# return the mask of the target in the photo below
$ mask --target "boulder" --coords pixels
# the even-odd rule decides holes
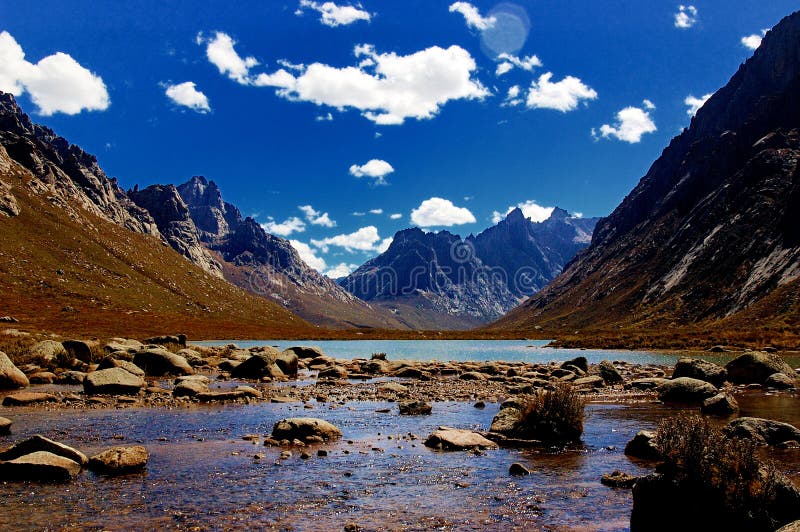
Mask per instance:
[[[47,371],[38,371],[27,376],[31,384],[52,384],[56,380],[56,376],[54,373]]]
[[[330,379],[334,380],[347,378],[348,374],[348,370],[340,366],[332,366],[319,370],[317,377],[319,379]]]
[[[0,462],[0,479],[5,480],[36,481],[46,481],[67,482],[78,476],[81,470],[81,465],[70,459],[45,451],[38,451],[11,460]]]
[[[513,476],[523,476],[531,474],[530,470],[522,464],[517,462],[511,464],[509,468],[509,474]]]
[[[275,364],[276,359],[280,354],[275,348],[266,348],[263,350],[255,353],[231,370],[231,376],[235,378],[248,379],[260,379],[264,377],[279,378],[283,376],[282,372]]]
[[[687,377],[708,382],[716,386],[721,386],[725,381],[727,377],[727,372],[725,368],[716,364],[699,359],[687,358],[681,358],[676,364],[674,368],[672,378],[674,379],[682,377]]]
[[[455,451],[473,449],[497,449],[499,445],[487,439],[477,432],[446,427],[440,427],[425,440],[425,446],[436,449],[446,451]]]
[[[402,415],[430,415],[432,412],[432,405],[423,401],[407,401],[399,403],[399,413]]]
[[[67,340],[61,343],[70,358],[75,358],[86,363],[92,363],[94,360],[94,350],[97,346],[96,342],[90,342],[78,340]]]
[[[601,484],[609,487],[616,488],[631,489],[639,478],[635,476],[615,470],[611,473],[602,475],[601,480]]]
[[[0,451],[0,461],[5,461],[12,460],[36,452],[46,452],[67,458],[77,463],[82,466],[88,464],[88,458],[81,452],[73,448],[58,442],[51,440],[40,435],[35,435]]]
[[[49,367],[56,365],[59,359],[63,359],[67,357],[68,353],[61,342],[50,340],[44,340],[33,345],[30,350],[30,354],[37,363]]]
[[[0,351],[0,389],[15,389],[25,387],[29,385],[29,380],[22,371],[17,368],[6,354]]]
[[[739,409],[738,404],[734,397],[726,393],[720,393],[703,401],[701,408],[701,413],[709,415],[720,416],[728,416],[736,413]]]
[[[293,351],[285,350],[279,354],[275,360],[275,363],[286,376],[296,377],[298,372],[299,358]]]
[[[145,347],[142,343],[134,339],[112,338],[103,348],[106,353],[125,352],[132,354]]]
[[[563,362],[559,367],[569,369],[570,366],[579,369],[585,373],[588,372],[588,361],[585,356],[580,356],[573,359]]]
[[[106,450],[91,457],[88,463],[88,468],[92,471],[106,475],[117,475],[140,471],[145,468],[149,458],[149,454],[144,446],[131,446],[129,447],[116,447]]]
[[[144,341],[145,344],[156,345],[176,345],[185,348],[187,339],[186,335],[180,334],[178,335],[167,335],[152,337],[145,340]]]
[[[12,421],[4,417],[0,417],[0,435],[8,435],[11,431]]]
[[[381,395],[393,394],[400,395],[405,395],[409,393],[408,387],[396,382],[388,382],[378,387],[377,392]]]
[[[201,354],[197,351],[193,349],[180,349],[176,354],[186,359],[190,366],[197,367],[205,365],[206,363]]]
[[[134,375],[141,377],[145,377],[145,371],[138,366],[131,362],[123,360],[115,359],[111,357],[106,357],[98,364],[98,370],[117,368],[123,369]]]
[[[662,457],[656,445],[655,438],[656,434],[652,431],[642,430],[637,433],[632,440],[627,443],[624,452],[628,456],[644,460],[658,460]]]
[[[193,397],[199,394],[208,392],[209,390],[207,385],[201,381],[189,380],[181,382],[175,386],[172,392],[174,397]]]
[[[797,379],[789,376],[783,373],[773,373],[764,383],[765,387],[778,390],[784,390],[795,389],[797,384]]]
[[[342,434],[340,430],[330,423],[324,420],[315,418],[289,418],[278,421],[274,426],[272,432],[272,437],[276,440],[287,440],[291,441],[297,439],[301,441],[329,441],[341,438]]]
[[[723,430],[728,436],[733,437],[752,439],[757,443],[763,445],[776,445],[791,440],[800,441],[800,429],[797,428],[790,424],[773,420],[751,417],[740,417],[730,422]]]
[[[800,520],[798,520],[791,523],[785,525],[776,531],[779,532],[800,532]]]
[[[298,358],[303,359],[313,359],[319,357],[324,356],[324,352],[320,348],[316,347],[308,346],[295,346],[284,350],[284,353],[289,352],[295,354]]]
[[[494,417],[490,427],[490,431],[495,433],[506,434],[511,432],[517,426],[521,419],[522,409],[521,405],[512,404],[508,405],[504,403],[499,411]]]
[[[102,394],[111,395],[136,395],[145,385],[144,379],[129,372],[121,367],[112,368],[95,371],[87,375],[83,383],[85,393],[92,395]]]
[[[588,376],[579,378],[572,381],[572,386],[578,389],[599,388],[605,386],[605,381],[601,376],[597,375]]]
[[[41,392],[19,392],[5,397],[4,396],[2,404],[4,406],[25,406],[45,402],[57,402],[58,398],[52,394]]]
[[[483,373],[474,371],[469,371],[471,372],[466,372],[459,375],[459,380],[469,380],[482,381],[486,380],[486,376]]]
[[[728,379],[735,384],[748,384],[753,383],[760,384],[764,384],[769,377],[776,373],[782,373],[794,379],[797,377],[792,367],[779,356],[774,354],[759,352],[750,352],[742,355],[732,360],[725,366],[728,373]]]
[[[416,367],[406,366],[394,372],[393,375],[394,377],[403,378],[409,378],[421,380],[430,380],[430,375],[426,372]],[[479,374],[481,380],[485,379],[485,376]]]
[[[162,348],[149,348],[137,352],[134,356],[133,363],[140,368],[144,370],[146,374],[152,376],[175,375],[192,375],[194,371],[185,358],[170,352]]]
[[[83,384],[86,374],[82,372],[73,370],[68,370],[58,374],[56,382],[59,384],[72,385],[79,385]]]
[[[658,396],[660,400],[666,402],[685,403],[689,404],[702,403],[706,398],[712,397],[718,393],[718,389],[713,385],[707,382],[697,379],[686,377],[679,377],[679,378],[666,381],[658,387]]]
[[[597,368],[600,376],[607,385],[612,385],[622,383],[624,380],[622,376],[610,360],[604,360],[599,363]]]
[[[668,379],[654,377],[650,378],[644,378],[636,379],[630,382],[630,387],[634,389],[642,390],[644,391],[657,389],[660,385],[668,381]]]

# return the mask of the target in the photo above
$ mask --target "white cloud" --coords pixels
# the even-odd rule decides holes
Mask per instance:
[[[616,121],[614,125],[605,124],[600,127],[600,137],[605,138],[614,138],[631,144],[640,142],[643,135],[657,131],[656,126],[650,115],[649,110],[653,110],[652,102],[649,107],[646,102],[644,105],[645,109],[634,107],[627,107],[618,112],[616,116]],[[592,135],[596,138],[598,138],[597,132],[593,128]]]
[[[513,106],[517,106],[524,102],[519,96],[520,96],[521,89],[519,85],[514,85],[509,88],[507,94],[506,98],[502,105]]]
[[[411,222],[421,227],[427,227],[442,226],[449,227],[455,225],[459,225],[476,222],[474,215],[466,208],[456,206],[449,200],[437,197],[433,197],[423,201],[418,208],[412,210],[411,215]]]
[[[333,121],[334,119],[332,113],[328,112],[327,114],[323,115],[319,115],[315,117],[315,120],[319,122],[328,121]]]
[[[282,222],[278,222],[272,217],[268,217],[268,221],[262,224],[262,228],[268,233],[280,236],[288,236],[296,232],[300,233],[305,231],[306,225],[304,221],[298,217],[290,217]]]
[[[643,101],[643,105],[646,110],[655,110],[656,108],[655,104],[650,100],[648,99],[644,99]]]
[[[4,31],[0,34],[0,90],[18,96],[27,92],[41,115],[48,116],[58,113],[73,115],[86,110],[106,110],[110,104],[110,99],[105,85],[101,77],[93,73],[78,63],[70,55],[60,52],[45,57],[35,64],[25,60],[25,54],[22,48],[8,32]]]
[[[598,97],[597,92],[586,85],[579,78],[568,76],[556,83],[549,82],[552,76],[552,72],[547,72],[539,77],[538,81],[533,81],[527,96],[527,107],[535,108],[551,109],[566,112],[575,110],[582,101],[594,100]]]
[[[330,228],[337,226],[336,221],[330,219],[328,212],[322,213],[316,210],[310,205],[297,206],[304,214],[307,220],[313,225],[318,225]]]
[[[674,14],[674,26],[681,29],[687,29],[692,27],[696,24],[697,20],[698,11],[694,5],[683,6],[685,5],[679,5],[678,12]]]
[[[394,213],[389,216],[391,220],[397,220],[402,218],[402,214],[398,213]]]
[[[584,217],[584,213],[582,212],[575,212],[571,215],[575,218],[576,218],[580,219]]]
[[[333,266],[326,271],[325,271],[324,275],[332,279],[336,279],[340,278],[345,277],[351,273],[358,268],[358,264],[348,264],[343,262]]]
[[[385,239],[381,239],[376,226],[365,226],[352,233],[338,235],[318,240],[312,239],[311,244],[326,253],[328,252],[330,247],[340,247],[351,253],[359,251],[364,252],[376,251],[381,252],[385,249],[384,245],[388,246]],[[390,243],[392,239],[388,239]]]
[[[312,9],[320,13],[321,15],[320,21],[325,25],[332,27],[343,25],[348,25],[361,20],[369,22],[372,19],[370,13],[359,8],[362,6],[341,6],[329,1],[320,4],[320,3],[308,0],[300,0],[300,7]],[[302,14],[302,9],[297,10]]]
[[[378,215],[383,214],[383,209],[377,208],[379,209],[371,209],[369,212],[372,214]]]
[[[520,58],[514,55],[506,53],[502,53],[496,58],[501,61],[498,65],[495,73],[498,77],[517,67],[529,72],[533,70],[534,68],[543,66],[543,65],[539,58],[535,55]]]
[[[217,67],[220,73],[241,84],[246,85],[251,83],[250,74],[250,69],[259,64],[255,57],[250,56],[243,59],[237,52],[233,46],[237,43],[230,36],[222,32],[217,31],[212,38],[205,38],[202,34],[198,34],[196,41],[199,44],[206,44],[206,54],[209,61]]]
[[[761,44],[763,36],[766,35],[768,30],[763,29],[760,34],[752,34],[741,38],[741,44],[745,47],[751,50],[756,50]]]
[[[289,240],[290,244],[298,253],[301,259],[309,266],[319,272],[321,272],[327,268],[326,261],[322,258],[317,256],[312,248],[306,243],[296,240]]]
[[[188,81],[183,83],[163,85],[167,97],[176,104],[182,106],[186,107],[199,113],[207,113],[211,110],[207,96],[202,92],[197,90],[194,82]]]
[[[383,178],[387,175],[394,172],[394,168],[388,162],[377,159],[373,159],[362,165],[353,164],[349,169],[349,173],[354,176],[359,178],[364,177],[374,178],[373,185],[386,185],[387,181]]]
[[[496,224],[503,220],[514,208],[520,208],[526,218],[530,218],[534,222],[541,222],[548,219],[551,215],[555,207],[545,207],[541,206],[533,200],[528,200],[513,206],[509,206],[505,212],[493,211],[492,223]]]
[[[495,17],[485,17],[481,16],[479,10],[474,6],[467,2],[460,1],[452,3],[449,7],[449,12],[458,12],[463,16],[468,27],[481,31],[493,28],[497,21]]]
[[[713,94],[709,93],[697,98],[692,95],[687,96],[684,101],[685,105],[689,107],[686,112],[690,116],[694,116],[697,112]]]
[[[365,216],[366,214],[365,212],[357,211],[351,213],[352,216],[359,216],[357,217]]]
[[[435,116],[443,105],[451,100],[468,99],[482,99],[491,93],[479,82],[470,77],[477,67],[470,53],[455,44],[446,49],[435,46],[404,56],[393,53],[377,53],[372,45],[357,45],[353,51],[357,59],[366,58],[371,61],[354,66],[339,68],[315,62],[296,75],[282,69],[270,74],[261,74],[253,80],[253,85],[276,87],[278,95],[292,101],[306,101],[339,109],[354,108],[362,112],[364,117],[380,125],[400,125],[408,118],[429,119]]]

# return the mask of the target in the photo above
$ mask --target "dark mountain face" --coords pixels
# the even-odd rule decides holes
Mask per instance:
[[[417,228],[397,232],[388,250],[365,264],[339,283],[350,292],[367,301],[379,303],[398,312],[398,304],[425,309],[423,320],[437,324],[445,316],[449,326],[461,319],[457,326],[464,327],[495,319],[517,305],[526,296],[538,290],[559,273],[567,261],[580,249],[587,245],[595,221],[570,218],[565,210],[557,209],[547,221],[536,224],[525,218],[519,209],[514,209],[504,220],[475,237],[471,236],[464,240],[446,231],[426,233]]]
[[[242,220],[241,212],[233,205],[223,201],[220,190],[214,181],[208,181],[202,176],[194,176],[188,182],[177,187],[178,192],[190,209],[191,216],[196,226],[201,232],[201,238],[207,242],[211,242],[215,239],[223,237],[235,229]]]
[[[724,87],[701,108],[687,130],[673,140],[636,187],[610,216],[599,223],[589,247],[550,285],[496,325],[500,327],[527,328],[537,324],[557,323],[576,327],[615,324],[699,323],[746,314],[751,307],[758,307],[763,320],[798,314],[797,288],[800,277],[800,245],[799,232],[800,186],[800,12],[782,20],[763,40],[761,46]],[[796,294],[768,312],[760,302],[788,290]]]

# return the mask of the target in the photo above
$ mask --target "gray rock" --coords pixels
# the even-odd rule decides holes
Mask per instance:
[[[703,401],[701,408],[701,413],[709,415],[722,416],[728,416],[736,413],[739,409],[738,404],[734,397],[726,393],[720,393]]]
[[[430,415],[432,412],[432,407],[430,404],[423,401],[418,401],[407,401],[399,403],[399,413],[402,415]]]
[[[589,376],[578,378],[572,381],[573,387],[580,389],[595,388],[599,388],[605,386],[605,381],[601,376],[597,375]]]
[[[141,446],[131,446],[129,447],[116,447],[106,450],[91,457],[88,463],[88,468],[92,471],[106,475],[119,475],[139,471],[145,468],[149,459],[149,455],[145,447]]]
[[[284,352],[290,352],[294,354],[301,359],[313,359],[319,357],[324,356],[324,352],[320,348],[316,347],[308,346],[294,346],[285,350]]]
[[[94,342],[90,342],[78,340],[67,340],[61,343],[70,358],[75,358],[86,363],[92,363],[94,360],[94,355],[93,348],[97,346]]]
[[[98,364],[98,370],[117,368],[123,369],[134,375],[141,377],[145,377],[145,371],[133,363],[128,361],[116,359],[110,357],[106,357]]]
[[[203,382],[192,380],[187,380],[181,382],[175,386],[172,393],[174,397],[193,397],[199,394],[208,392],[209,390],[207,385]]]
[[[645,391],[657,389],[660,385],[668,381],[668,379],[660,378],[655,378],[646,378],[636,379],[630,382],[631,389],[632,388]]]
[[[687,358],[682,358],[676,363],[672,377],[674,379],[682,377],[687,377],[700,380],[711,383],[715,386],[721,386],[725,381],[727,377],[727,372],[725,368],[716,364],[699,359]]]
[[[45,451],[38,451],[8,461],[0,462],[0,479],[7,480],[32,481],[48,481],[67,482],[78,476],[81,470],[81,465],[70,459]]]
[[[509,468],[509,474],[515,476],[521,476],[530,475],[531,471],[526,467],[522,463],[516,462],[511,464]]]
[[[764,387],[780,390],[784,390],[795,389],[797,384],[797,379],[789,376],[783,373],[773,373],[764,383]]]
[[[457,429],[446,427],[440,427],[426,439],[424,444],[428,447],[445,451],[455,451],[471,449],[494,449],[498,448],[497,444],[491,441],[474,431]]]
[[[598,372],[600,376],[607,385],[612,385],[622,383],[624,379],[611,361],[603,360],[598,364]]]
[[[136,395],[145,385],[145,381],[140,377],[133,374],[122,368],[117,367],[95,371],[87,375],[83,383],[85,393],[89,395],[105,394],[108,395]]]
[[[86,374],[82,372],[73,370],[69,370],[58,374],[57,382],[58,384],[75,385],[79,385],[83,384]]]
[[[185,348],[187,339],[186,335],[180,334],[178,335],[170,335],[158,336],[149,338],[144,341],[145,344],[156,345],[176,345]]]
[[[776,373],[782,373],[792,378],[796,378],[796,374],[789,364],[787,364],[779,355],[760,352],[750,352],[742,355],[729,362],[726,366],[729,380],[736,384],[749,384],[751,383],[762,384],[772,375]]]
[[[679,377],[679,378],[666,381],[658,387],[658,396],[661,401],[668,402],[685,403],[689,404],[700,403],[706,399],[715,395],[718,393],[718,389],[710,383],[697,379],[686,377]]]
[[[611,473],[602,475],[601,480],[601,484],[610,487],[628,489],[632,488],[639,478],[635,476],[616,470]]]
[[[6,354],[0,351],[0,389],[13,389],[25,387],[29,385],[29,380],[22,371],[17,368]]]
[[[588,372],[588,362],[586,357],[580,356],[573,359],[563,362],[560,367],[563,368],[567,368],[570,366],[577,368],[584,372]]]
[[[295,439],[305,441],[322,439],[324,441],[329,441],[341,438],[342,434],[340,430],[330,423],[324,420],[316,418],[289,418],[278,421],[274,426],[272,432],[272,438],[279,440],[287,440],[291,441]]]
[[[486,376],[482,373],[474,371],[469,371],[471,372],[466,372],[459,375],[459,380],[469,380],[482,381],[486,380]]]
[[[192,375],[194,371],[185,358],[170,352],[162,348],[149,348],[137,352],[134,356],[133,363],[140,368],[144,370],[147,375],[155,376],[172,375]]]
[[[51,440],[40,435],[35,435],[31,437],[15,444],[10,447],[0,451],[0,461],[4,461],[13,460],[22,456],[41,451],[47,452],[67,458],[83,466],[88,463],[88,458],[81,452],[73,448],[58,442]]]
[[[730,437],[746,438],[751,439],[762,445],[774,445],[791,440],[800,441],[800,429],[797,428],[790,424],[773,420],[751,417],[741,417],[731,421],[723,430]]]
[[[190,366],[195,367],[199,367],[205,365],[205,361],[199,352],[193,349],[187,349],[180,349],[176,354],[186,359]]]
[[[504,404],[493,419],[489,431],[502,434],[510,433],[519,423],[521,419],[521,406],[514,403],[507,405]]]
[[[628,456],[645,460],[659,460],[661,456],[655,441],[656,432],[643,430],[637,433],[632,440],[627,443],[624,452]]]
[[[340,366],[332,366],[319,370],[317,377],[319,379],[333,379],[333,380],[346,378],[348,375],[348,371],[344,368]]]
[[[51,367],[57,364],[58,359],[64,359],[68,354],[62,343],[51,340],[45,340],[38,343],[31,347],[30,354],[37,363],[47,367]]]
[[[145,347],[141,342],[133,339],[113,338],[103,348],[106,353],[125,352],[132,354]]]
[[[255,353],[240,364],[231,370],[231,376],[235,378],[250,379],[259,379],[265,376],[275,378],[283,375],[279,368],[275,365],[275,361],[280,354],[275,348],[266,348],[263,350]]]
[[[279,367],[284,374],[291,377],[296,377],[298,372],[299,357],[297,355],[294,351],[285,350],[279,354],[275,360],[275,364]]]
[[[383,395],[391,394],[402,395],[407,395],[409,391],[408,387],[396,382],[387,382],[387,383],[380,385],[377,390],[378,394]]]

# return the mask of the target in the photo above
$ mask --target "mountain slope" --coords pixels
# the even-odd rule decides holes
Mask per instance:
[[[70,335],[141,336],[182,332],[196,338],[305,336],[313,333],[314,327],[279,306],[251,295],[193,265],[164,244],[156,222],[146,211],[133,203],[121,189],[98,168],[96,160],[48,129],[33,125],[17,106],[12,96],[0,93],[0,282],[0,314],[13,316],[20,322],[17,327]]]
[[[800,169],[800,98],[800,12],[783,19],[764,39],[761,46],[724,87],[700,109],[687,130],[673,140],[635,188],[609,217],[599,222],[591,243],[554,282],[491,327],[498,329],[530,330],[537,326],[556,331],[579,328],[637,327],[647,329],[703,324],[716,327],[773,328],[789,327],[797,332],[800,270]]]

